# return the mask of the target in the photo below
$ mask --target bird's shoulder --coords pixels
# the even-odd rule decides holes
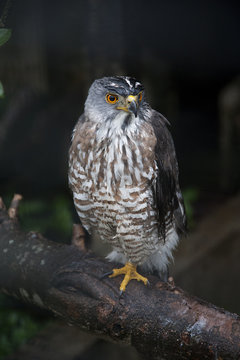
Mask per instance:
[[[178,165],[176,157],[175,148],[172,136],[169,129],[170,125],[169,121],[160,113],[154,110],[153,110],[151,115],[150,122],[152,126],[156,139],[155,154],[157,163],[167,172],[170,173],[177,181],[178,175]]]

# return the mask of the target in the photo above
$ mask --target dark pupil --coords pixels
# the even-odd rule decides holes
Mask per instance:
[[[109,96],[109,100],[110,102],[114,102],[116,98],[115,96]]]

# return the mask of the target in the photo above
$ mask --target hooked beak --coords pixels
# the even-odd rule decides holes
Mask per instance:
[[[138,108],[138,96],[130,95],[126,98],[126,106],[118,106],[117,109],[119,109],[123,110],[127,112],[132,112],[137,118]]]
[[[137,117],[138,107],[138,101],[137,96],[129,95],[127,98],[127,106],[130,112],[132,112],[135,116],[136,117]]]

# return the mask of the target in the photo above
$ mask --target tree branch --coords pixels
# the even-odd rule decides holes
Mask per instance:
[[[146,287],[140,283],[132,281],[123,296],[119,298],[120,277],[100,280],[102,274],[110,271],[113,265],[89,252],[83,251],[82,241],[79,247],[52,242],[44,238],[41,234],[33,232],[27,233],[22,232],[16,217],[17,206],[15,201],[15,215],[11,218],[0,200],[0,288],[5,293],[49,310],[67,322],[73,324],[94,334],[114,341],[126,343],[133,346],[147,359],[238,359],[240,355],[240,318],[236,315],[216,307],[192,296],[175,286],[173,281],[167,284],[159,281],[155,276],[148,276],[150,283],[150,287]],[[75,240],[81,235],[78,230]]]

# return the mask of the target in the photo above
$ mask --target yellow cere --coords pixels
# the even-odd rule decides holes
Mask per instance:
[[[136,101],[137,103],[138,99],[138,96],[129,95],[127,98],[128,103],[129,102]]]

